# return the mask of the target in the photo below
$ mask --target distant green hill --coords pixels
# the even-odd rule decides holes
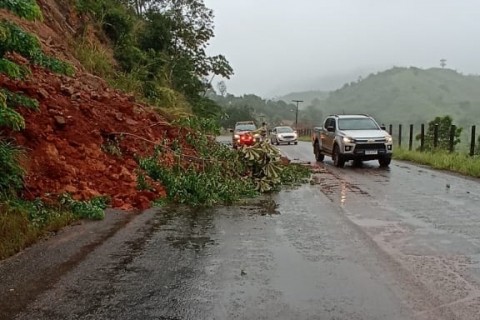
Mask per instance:
[[[438,116],[449,115],[453,117],[455,124],[468,128],[473,124],[480,125],[480,77],[463,75],[451,69],[432,68],[427,70],[416,68],[400,68],[396,67],[380,73],[370,75],[364,79],[344,85],[341,89],[331,92],[327,99],[321,104],[322,114],[347,113],[366,113],[372,115],[380,122],[387,124],[397,124],[401,123],[405,125],[426,123]]]
[[[299,104],[299,109],[301,110],[311,105],[315,106],[319,106],[329,97],[329,92],[323,91],[315,91],[311,90],[313,91],[296,92],[285,95],[277,98],[276,100],[282,100],[289,104],[293,103],[292,100],[301,100],[304,102]]]

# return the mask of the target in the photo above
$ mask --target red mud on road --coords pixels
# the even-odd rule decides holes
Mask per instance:
[[[28,171],[25,181],[24,197],[28,199],[39,197],[44,199],[56,198],[58,194],[69,192],[75,199],[82,200],[101,195],[109,196],[112,207],[128,210],[135,208],[144,209],[150,206],[151,200],[165,196],[165,190],[162,185],[149,181],[152,191],[137,191],[137,164],[134,157],[151,154],[154,144],[177,139],[187,152],[194,156],[196,152],[188,147],[183,137],[186,131],[172,126],[159,114],[150,110],[148,106],[135,102],[133,97],[109,88],[103,80],[86,73],[78,74],[75,79],[57,75],[37,67],[31,67],[32,75],[22,81],[10,79],[0,74],[0,83],[2,87],[38,100],[40,105],[40,111],[35,111],[24,108],[17,109],[25,117],[26,129],[18,133],[4,132],[16,139],[17,143],[26,149],[25,165]],[[121,156],[104,150],[107,145],[120,147]],[[167,152],[161,161],[165,165],[172,165],[173,155]]]

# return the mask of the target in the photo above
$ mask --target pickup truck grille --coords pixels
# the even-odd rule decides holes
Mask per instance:
[[[367,143],[363,144],[361,143],[357,143],[355,147],[355,151],[364,150],[385,150],[385,144],[381,143]]]
[[[356,139],[354,140],[358,143],[369,143],[370,140],[370,143],[386,143],[386,139],[382,138],[373,139],[373,140],[362,138],[358,139]]]

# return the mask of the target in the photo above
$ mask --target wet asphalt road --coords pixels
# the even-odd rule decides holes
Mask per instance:
[[[183,208],[152,209],[138,215],[110,211],[103,222],[85,222],[69,228],[14,257],[0,263],[0,319],[300,319],[480,319],[480,187],[479,181],[394,161],[389,169],[379,168],[375,161],[367,162],[361,167],[334,168],[328,156],[324,164],[319,164],[310,184],[237,206],[194,211]],[[297,146],[280,146],[282,152],[295,161],[314,161],[309,143],[301,143]]]

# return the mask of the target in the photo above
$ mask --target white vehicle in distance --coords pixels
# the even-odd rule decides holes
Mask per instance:
[[[272,144],[280,145],[281,144],[288,144],[290,145],[292,143],[296,145],[298,142],[298,137],[297,132],[290,127],[288,126],[276,126],[278,127],[274,127],[270,133],[270,140]]]

